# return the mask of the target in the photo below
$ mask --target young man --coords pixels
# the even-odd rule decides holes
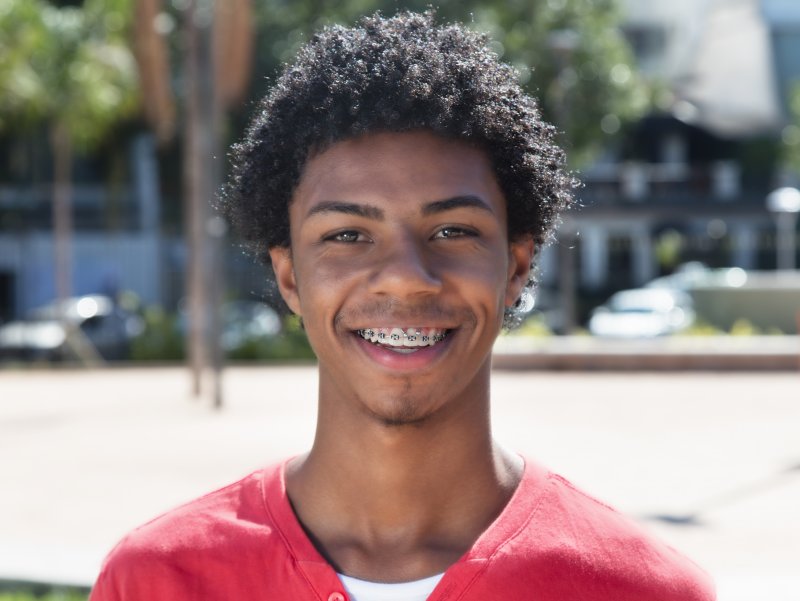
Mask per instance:
[[[312,451],[264,470],[166,514],[133,532],[110,554],[93,592],[92,601],[219,600],[235,599],[353,601],[391,600],[706,601],[713,598],[711,584],[698,568],[615,512],[536,464],[507,451],[492,440],[489,419],[490,349],[503,324],[513,325],[522,296],[532,284],[531,264],[561,211],[571,202],[572,179],[562,171],[562,152],[552,143],[552,128],[542,122],[535,102],[521,91],[513,71],[487,49],[485,39],[458,26],[436,27],[432,15],[402,14],[393,18],[370,17],[353,29],[330,28],[313,38],[264,100],[245,141],[234,150],[234,176],[222,203],[225,211],[274,272],[283,300],[302,320],[319,362],[319,418]]]

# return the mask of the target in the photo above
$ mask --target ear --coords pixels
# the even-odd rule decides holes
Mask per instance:
[[[286,247],[274,247],[269,249],[271,261],[276,280],[281,296],[294,314],[301,315],[297,285],[290,248]]]
[[[530,274],[531,266],[536,250],[534,242],[531,237],[526,237],[509,244],[509,266],[507,276],[507,282],[505,300],[505,306],[510,307],[514,305],[520,297],[523,288],[527,282]]]

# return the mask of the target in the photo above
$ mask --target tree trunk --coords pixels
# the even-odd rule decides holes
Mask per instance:
[[[172,139],[176,124],[174,100],[170,82],[171,78],[167,44],[163,34],[155,30],[156,19],[163,9],[161,0],[137,0],[135,5],[134,36],[134,48],[138,66],[143,108],[147,120],[153,128],[159,143],[162,144]]]
[[[225,66],[215,70],[215,91],[217,107],[220,113],[240,102],[246,95],[252,69],[255,32],[252,0],[216,0],[215,5],[213,36],[213,48],[215,64]]]
[[[75,322],[70,320],[64,309],[64,303],[72,294],[73,262],[73,246],[72,181],[71,177],[72,161],[72,143],[68,129],[61,123],[57,122],[52,126],[50,140],[54,164],[53,193],[54,272],[56,295],[60,308],[59,319],[66,336],[63,349],[66,354],[70,354],[86,366],[102,365],[103,359]]]
[[[72,290],[72,231],[73,227],[72,208],[72,185],[71,181],[72,147],[69,133],[63,125],[57,122],[51,127],[50,140],[54,163],[53,202],[54,269],[55,289],[57,299],[62,302],[71,296]]]
[[[202,394],[203,375],[210,363],[213,368],[212,393],[215,407],[219,408],[222,404],[221,373],[221,354],[219,350],[219,300],[223,285],[217,257],[219,245],[211,215],[211,202],[219,184],[218,169],[214,159],[218,149],[219,116],[214,93],[214,70],[212,48],[213,0],[194,0],[189,2],[185,16],[186,144],[184,170],[189,251],[188,261],[189,331],[188,347],[194,396]]]
[[[201,254],[204,246],[203,223],[205,219],[202,200],[203,186],[201,136],[199,79],[200,75],[198,32],[195,19],[196,11],[195,2],[191,1],[185,10],[185,56],[184,69],[186,99],[185,104],[184,195],[186,238],[188,247],[187,264],[187,285],[188,309],[187,352],[192,382],[192,393],[196,398],[202,394],[202,377],[208,358],[205,340],[205,292],[203,284]]]

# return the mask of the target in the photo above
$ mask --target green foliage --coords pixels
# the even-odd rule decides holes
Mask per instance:
[[[789,95],[789,103],[790,123],[783,129],[782,136],[782,161],[785,167],[800,178],[800,79],[791,84]]]
[[[697,319],[691,326],[686,329],[680,331],[675,334],[677,336],[713,336],[724,335],[725,332],[701,319]]]
[[[43,0],[0,0],[0,130],[39,121],[56,122],[66,128],[72,140],[80,146],[95,144],[105,135],[112,124],[135,109],[137,78],[135,62],[127,40],[131,11],[130,0],[86,0],[81,8],[73,7],[58,8]]]
[[[738,319],[731,325],[730,334],[733,336],[751,336],[760,334],[760,330],[749,321],[745,319]]]
[[[643,113],[649,104],[650,92],[632,65],[632,54],[618,26],[620,17],[615,0],[512,0],[505,2],[488,3],[483,0],[440,0],[436,5],[440,21],[458,21],[491,34],[496,52],[507,62],[515,66],[525,87],[540,100],[545,118],[562,130],[572,163],[577,165],[590,158],[613,133]],[[359,16],[379,10],[388,15],[403,9],[422,11],[432,6],[429,0],[344,0],[335,3],[322,0],[299,0],[291,2],[273,0],[255,4],[257,15],[257,72],[272,76],[289,60],[314,30],[331,23],[352,24]],[[264,95],[267,85],[258,76],[254,96]]]
[[[175,361],[182,360],[185,356],[185,343],[177,325],[176,316],[168,314],[160,307],[156,306],[146,308],[144,315],[144,330],[131,343],[131,359],[137,361]]]
[[[540,98],[545,117],[565,133],[562,142],[568,149],[573,164],[583,163],[598,151],[600,145],[607,143],[609,135],[618,132],[624,123],[641,115],[649,101],[647,89],[633,67],[631,52],[618,26],[620,17],[614,0],[536,0],[490,4],[473,2],[476,28],[490,31],[500,42],[498,49],[504,59],[517,67],[529,91]]]
[[[674,229],[670,229],[663,232],[658,238],[655,243],[654,252],[659,265],[662,269],[671,271],[679,264],[685,242],[684,235]]]
[[[24,593],[9,593],[5,594],[0,594],[0,601],[85,601],[88,599],[88,595],[77,593],[54,593],[41,596],[33,596],[32,594]]]
[[[148,307],[144,313],[144,331],[133,340],[131,347],[131,359],[135,361],[182,361],[185,357],[185,343],[177,316],[167,313],[159,307]],[[227,359],[234,361],[289,361],[314,359],[315,357],[300,323],[295,316],[285,318],[281,334],[270,337],[253,337],[245,340],[236,347],[227,352]]]
[[[48,592],[35,592],[27,590],[0,591],[0,601],[86,601],[88,597],[86,593],[70,590],[59,590]]]
[[[629,121],[640,115],[648,107],[650,92],[633,67],[631,52],[619,28],[620,17],[616,0],[514,0],[492,3],[481,0],[441,0],[436,6],[441,21],[459,21],[493,36],[496,53],[519,70],[520,80],[531,93],[540,98],[545,117],[563,131],[573,165],[583,163]],[[130,49],[130,26],[133,0],[84,0],[82,6],[58,8],[44,0],[0,0],[0,130],[29,122],[58,120],[67,126],[74,141],[85,146],[96,142],[118,118],[131,114],[137,103],[135,62]],[[402,9],[425,10],[432,4],[427,0],[292,0],[268,0],[254,3],[257,33],[252,98],[262,97],[268,86],[263,76],[273,77],[313,32],[325,24],[351,24],[360,16],[378,10],[390,15]],[[177,27],[171,35],[176,72],[180,72],[180,34]],[[164,7],[180,22],[180,3],[167,2]]]
[[[730,329],[730,335],[735,336],[749,336],[772,335],[783,335],[783,333],[780,329],[773,327],[763,330],[748,320],[746,319],[740,318],[733,323]]]
[[[284,321],[283,331],[279,335],[272,337],[254,338],[246,341],[241,345],[228,353],[228,358],[233,361],[282,360],[290,361],[315,359],[315,355],[308,342],[307,338],[300,322],[295,316],[289,316]]]
[[[678,336],[723,336],[727,335],[744,337],[749,336],[772,335],[783,335],[784,333],[779,329],[773,327],[763,330],[748,320],[743,318],[735,321],[728,332],[710,324],[703,320],[699,319],[690,327],[677,333]]]
[[[542,314],[535,313],[527,317],[518,328],[504,333],[503,335],[513,336],[536,337],[548,337],[554,334],[547,324]]]

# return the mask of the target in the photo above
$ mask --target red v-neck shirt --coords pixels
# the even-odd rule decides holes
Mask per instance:
[[[709,601],[715,598],[711,581],[702,570],[668,546],[648,536],[637,524],[582,492],[562,478],[527,460],[523,478],[505,509],[459,561],[449,567],[428,601],[530,600],[539,601]],[[322,558],[301,527],[286,495],[284,463],[256,472],[239,481],[164,514],[129,534],[109,553],[89,601],[228,601],[232,600],[347,601],[347,595],[333,568]]]

